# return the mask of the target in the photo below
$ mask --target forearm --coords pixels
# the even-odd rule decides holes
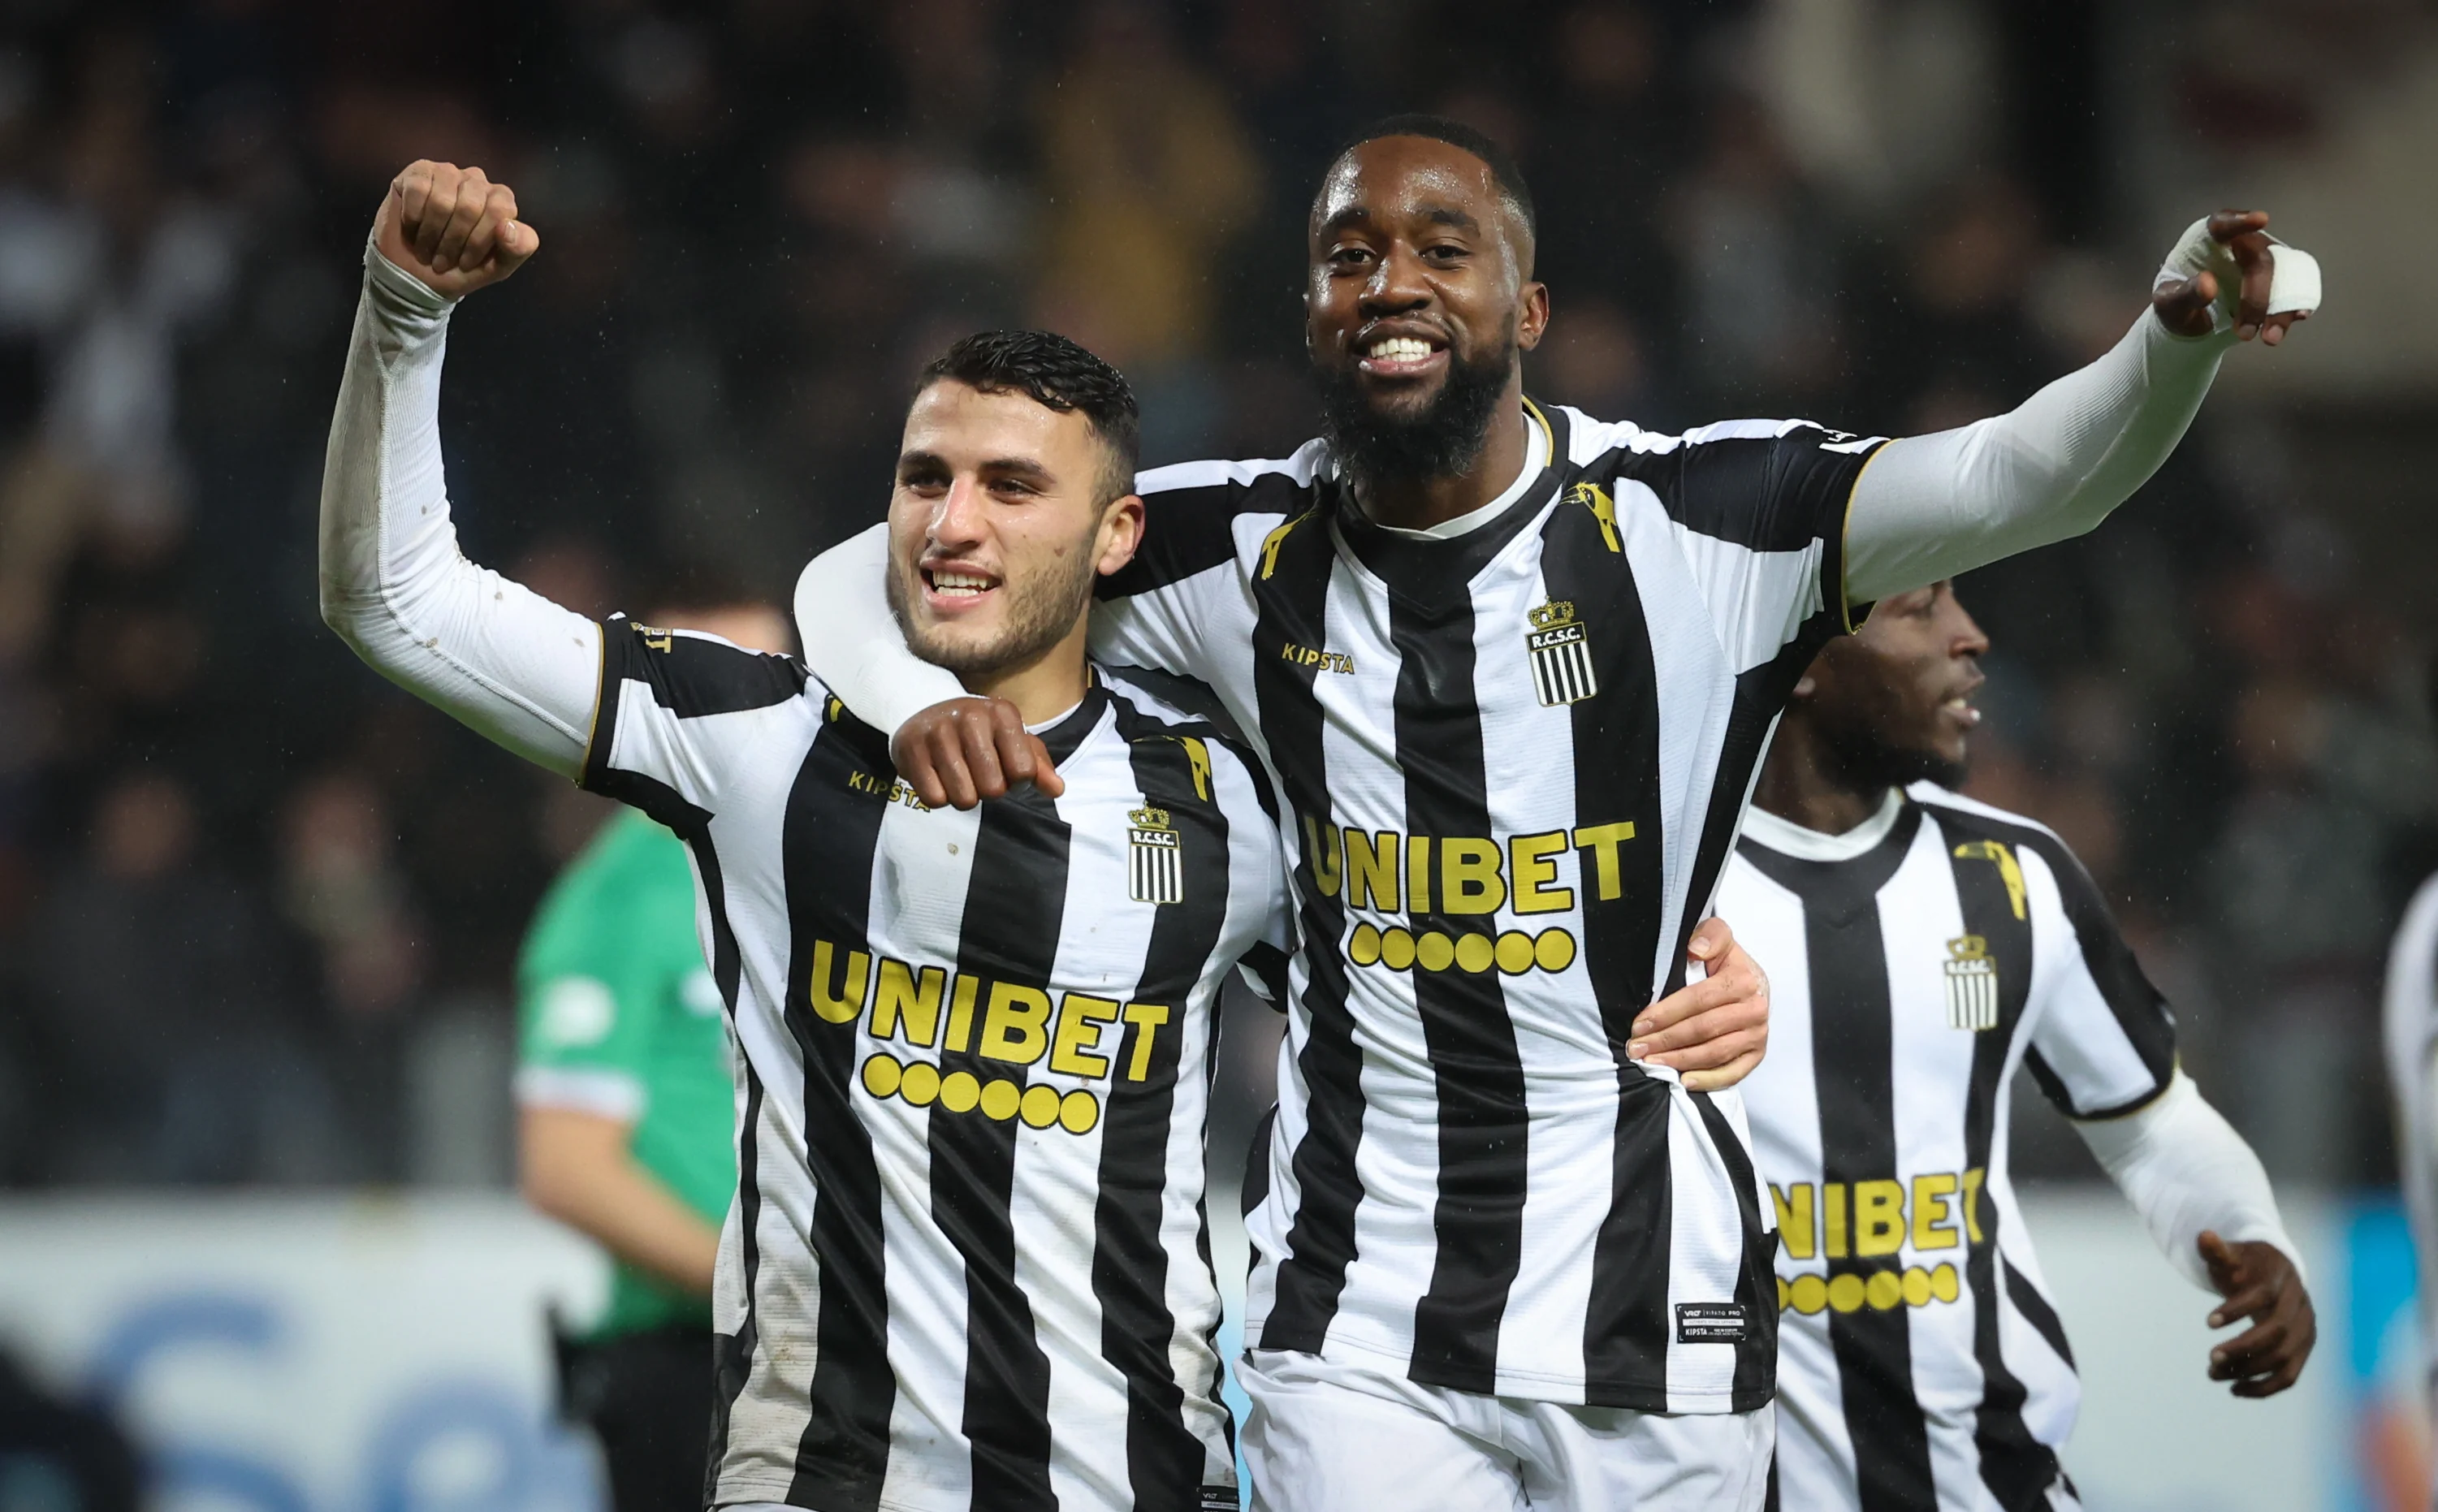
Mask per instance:
[[[600,627],[493,572],[473,566],[460,554],[445,488],[438,432],[438,397],[450,303],[370,252],[326,461],[320,520],[320,592],[323,619],[376,670],[520,755],[572,777],[581,770],[598,690]]]
[[[2182,437],[2235,338],[2228,331],[2189,339],[2174,335],[2146,308],[2125,338],[2099,360],[2044,387],[2012,412],[1948,431],[1893,440],[1872,458],[1855,485],[1846,533],[1846,593],[1850,604],[1864,604],[2091,530],[2152,475]]]
[[[891,734],[915,713],[937,703],[967,695],[956,676],[915,656],[908,647],[886,596],[889,528],[884,521],[846,540],[812,560],[801,573],[795,595],[797,627],[807,668],[862,721]]]
[[[2164,1093],[2137,1112],[2109,1120],[2076,1121],[2076,1128],[2176,1267],[2204,1290],[2212,1285],[2197,1246],[2201,1232],[2212,1230],[2230,1242],[2267,1241],[2303,1269],[2303,1258],[2284,1226],[2267,1175],[2253,1152],[2181,1071]]]
[[[712,1289],[718,1232],[622,1149],[566,1148],[544,1127],[554,1111],[527,1109],[522,1138],[523,1191],[535,1207],[591,1237],[616,1258],[695,1294],[708,1295]]]

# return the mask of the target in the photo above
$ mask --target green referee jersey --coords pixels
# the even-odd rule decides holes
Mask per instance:
[[[696,934],[696,888],[683,845],[671,832],[638,813],[625,810],[612,818],[547,892],[525,941],[520,963],[521,1050],[518,1090],[520,1104],[577,1109],[633,1123],[629,1146],[637,1161],[715,1226],[723,1221],[735,1188],[732,1080],[721,1004]],[[592,1335],[598,1339],[672,1324],[709,1325],[709,1304],[619,1262],[608,1309]]]

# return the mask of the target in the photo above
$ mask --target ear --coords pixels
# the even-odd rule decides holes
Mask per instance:
[[[1528,282],[1523,289],[1517,325],[1518,347],[1527,352],[1535,349],[1543,338],[1550,316],[1548,294],[1546,285],[1536,282]]]
[[[1109,504],[1104,512],[1097,535],[1095,570],[1102,577],[1112,574],[1125,567],[1133,558],[1141,541],[1145,519],[1144,505],[1139,495],[1129,494]]]

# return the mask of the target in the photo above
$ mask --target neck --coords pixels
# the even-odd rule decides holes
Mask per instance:
[[[1423,530],[1469,513],[1491,501],[1514,482],[1524,467],[1528,452],[1530,422],[1523,410],[1520,369],[1510,379],[1492,418],[1483,447],[1471,465],[1460,473],[1440,477],[1365,480],[1357,483],[1357,496],[1367,517],[1376,523],[1412,530]]]
[[[1885,802],[1891,784],[1882,780],[1860,777],[1836,759],[1809,723],[1791,713],[1782,723],[1754,792],[1753,802],[1764,811],[1815,832],[1833,835],[1848,832],[1874,816]]]
[[[1014,704],[1027,725],[1039,725],[1068,712],[1083,700],[1090,686],[1086,661],[1086,620],[1080,615],[1075,625],[1061,641],[1027,662],[987,674],[960,675],[960,680],[971,694],[1003,698]]]

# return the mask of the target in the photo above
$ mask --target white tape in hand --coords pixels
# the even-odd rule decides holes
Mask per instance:
[[[2218,294],[2213,308],[2213,328],[2221,332],[2232,328],[2236,321],[2242,274],[2229,248],[2209,234],[2207,218],[2193,222],[2162,266],[2154,282],[2154,291],[2190,279],[2206,270],[2217,279]],[[2322,273],[2316,257],[2305,251],[2270,237],[2271,280],[2267,314],[2308,313],[2317,309],[2322,300]]]

